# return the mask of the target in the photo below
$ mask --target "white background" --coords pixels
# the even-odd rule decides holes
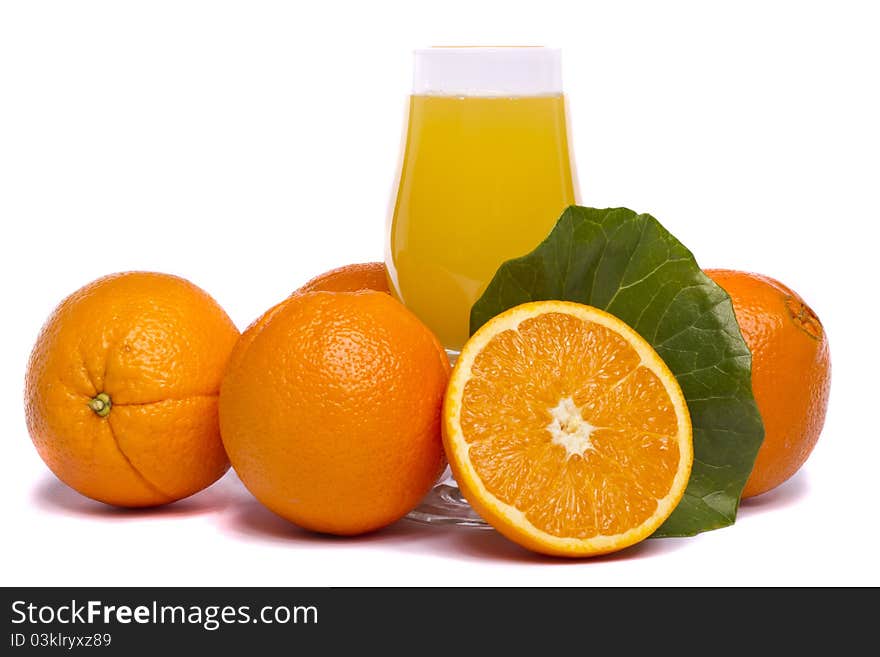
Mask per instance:
[[[644,2],[495,2],[321,3],[154,0],[150,2],[4,2],[0,7],[0,259],[3,300],[0,348],[0,492],[3,526],[0,584],[308,585],[880,584],[876,555],[880,433],[877,420],[877,269],[880,166],[879,19],[870,2]],[[42,323],[60,299],[94,278],[117,270],[144,269],[182,274],[211,293],[241,327],[309,278],[336,265],[382,259],[387,206],[397,162],[413,48],[441,44],[543,44],[561,47],[583,203],[596,206],[623,205],[654,214],[693,251],[703,266],[747,269],[772,275],[800,292],[823,320],[832,344],[833,386],[825,430],[808,464],[786,485],[743,506],[737,525],[690,539],[651,541],[607,558],[566,563],[531,555],[493,532],[427,528],[406,522],[357,539],[330,539],[301,531],[260,507],[232,475],[191,499],[154,511],[121,511],[87,500],[58,483],[43,465],[27,437],[21,399],[26,358]]]

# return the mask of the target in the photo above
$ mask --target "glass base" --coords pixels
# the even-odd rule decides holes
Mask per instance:
[[[492,529],[489,525],[473,510],[462,495],[448,467],[444,474],[422,501],[419,506],[406,516],[409,520],[432,525],[454,525],[482,529]]]
[[[463,526],[481,529],[491,529],[490,525],[483,520],[470,506],[462,495],[449,467],[448,466],[438,481],[417,507],[406,516],[410,520],[426,524],[437,525],[452,525]],[[454,366],[460,352],[458,350],[446,349],[450,364]]]

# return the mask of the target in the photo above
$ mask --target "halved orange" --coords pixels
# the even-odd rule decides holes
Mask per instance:
[[[443,436],[448,459],[464,496],[481,516],[505,536],[531,550],[547,554],[574,557],[596,555],[623,549],[647,537],[662,524],[679,502],[687,485],[693,459],[691,424],[687,406],[676,379],[651,345],[621,320],[601,310],[581,304],[558,301],[540,301],[519,305],[493,318],[468,340],[457,361],[445,396]]]

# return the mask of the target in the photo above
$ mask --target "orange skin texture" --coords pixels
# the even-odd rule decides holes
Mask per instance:
[[[807,459],[819,438],[824,424],[830,389],[831,366],[828,339],[820,320],[799,295],[775,279],[757,274],[729,270],[709,269],[704,272],[730,295],[741,332],[752,353],[752,383],[754,395],[765,426],[765,438],[743,493],[744,498],[760,495],[780,485],[794,475]]]
[[[219,436],[216,401],[227,359],[240,333],[225,312],[207,293],[182,278],[159,273],[131,272],[108,276],[92,282],[66,298],[47,320],[33,349],[26,374],[25,403],[28,430],[40,456],[59,479],[86,496],[111,505],[137,508],[164,504],[192,495],[217,480],[230,467]],[[112,405],[106,417],[99,416],[88,404],[101,392],[109,395]]]
[[[348,265],[328,271],[310,280],[299,289],[296,293],[318,291],[343,292],[354,292],[362,290],[374,290],[391,294],[388,283],[386,266],[381,262],[372,262]]]
[[[248,489],[270,510],[298,525],[314,531],[344,535],[361,534],[391,524],[414,508],[434,483],[444,464],[440,425],[442,400],[451,367],[437,338],[403,305],[381,291],[315,292],[297,294],[272,309],[243,333],[220,390],[221,435],[234,469]]]
[[[261,331],[263,326],[293,298],[298,294],[317,291],[336,292],[356,292],[366,290],[373,290],[390,294],[385,265],[380,262],[370,262],[343,266],[326,272],[311,279],[289,297],[269,309],[249,326],[235,346],[230,361],[230,366],[237,364],[252,340]]]

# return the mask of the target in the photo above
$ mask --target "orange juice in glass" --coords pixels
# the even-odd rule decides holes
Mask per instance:
[[[564,208],[575,202],[577,194],[569,148],[565,100],[562,92],[559,50],[531,47],[494,48],[435,48],[415,51],[414,84],[409,103],[408,128],[386,250],[386,261],[394,294],[431,328],[449,351],[458,351],[469,336],[469,311],[503,261],[529,253],[548,234]]]
[[[434,48],[415,51],[413,89],[409,102],[407,133],[386,244],[386,263],[393,293],[434,331],[452,357],[468,339],[470,310],[504,261],[530,252],[547,236],[565,207],[577,201],[577,190],[569,146],[565,98],[562,92],[560,51],[536,47]],[[486,526],[461,496],[449,470],[409,518],[427,522]]]

